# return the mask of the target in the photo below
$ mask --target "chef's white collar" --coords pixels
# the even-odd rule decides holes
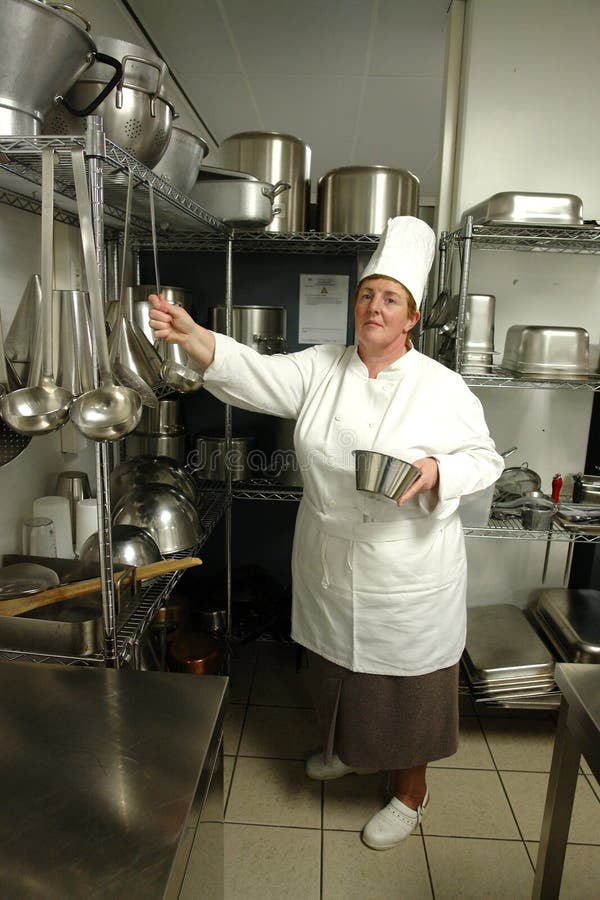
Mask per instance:
[[[380,380],[394,379],[400,374],[408,370],[418,355],[418,351],[412,346],[409,350],[379,373],[374,380]],[[355,343],[351,366],[356,372],[368,377],[368,371],[367,367],[358,354],[358,345]]]

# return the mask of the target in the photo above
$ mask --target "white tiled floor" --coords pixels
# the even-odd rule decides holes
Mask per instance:
[[[420,830],[396,849],[380,853],[365,848],[358,835],[366,820],[382,805],[383,775],[349,777],[323,784],[312,782],[304,776],[304,758],[318,748],[319,738],[303,673],[295,670],[296,654],[293,645],[259,642],[241,647],[232,669],[230,699],[225,722],[225,900],[466,900],[524,900],[530,896],[555,727],[550,718],[479,716],[467,697],[461,701],[461,744],[455,757],[432,764],[427,777],[432,801]],[[600,789],[582,760],[562,883],[561,900],[596,900],[600,894]]]

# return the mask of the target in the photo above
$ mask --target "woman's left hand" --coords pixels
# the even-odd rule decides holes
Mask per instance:
[[[397,502],[397,506],[401,506],[407,501],[417,494],[432,490],[438,487],[439,479],[439,470],[437,460],[432,457],[427,457],[415,461],[411,464],[421,470],[421,475],[416,480],[407,490]]]

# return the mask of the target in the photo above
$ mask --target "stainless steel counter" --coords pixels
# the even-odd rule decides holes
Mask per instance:
[[[186,863],[219,749],[226,677],[68,667],[0,661],[0,757],[2,773],[2,798],[0,804],[0,897],[12,900],[87,898],[142,900],[177,896],[185,875]],[[202,892],[205,897],[219,896],[210,889]]]
[[[562,693],[562,699],[546,798],[532,897],[536,900],[553,900],[559,897],[565,853],[578,774],[581,753],[585,756],[595,778],[600,782],[600,666],[596,664],[561,663],[555,666],[555,680]]]

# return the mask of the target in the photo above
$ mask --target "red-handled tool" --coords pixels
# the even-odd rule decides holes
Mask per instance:
[[[553,476],[552,483],[552,500],[555,504],[559,502],[560,493],[563,485],[563,480],[561,475],[562,474],[558,473]]]

